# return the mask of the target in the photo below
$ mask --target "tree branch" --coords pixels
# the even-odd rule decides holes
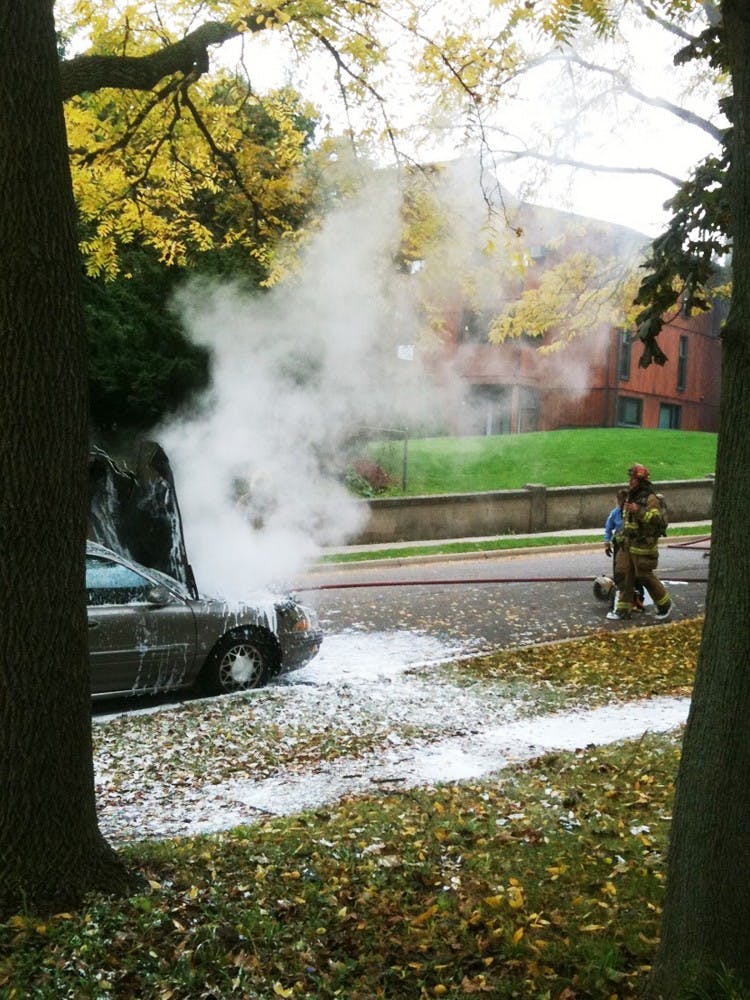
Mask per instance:
[[[182,102],[189,111],[198,129],[203,136],[215,157],[226,165],[236,185],[249,203],[255,206],[255,202],[244,183],[240,172],[237,166],[235,158],[231,153],[221,149],[218,145],[191,98],[186,87],[181,92]]]
[[[352,80],[360,85],[373,97],[381,111],[387,136],[397,162],[401,162],[401,157],[391,121],[386,111],[386,101],[373,85],[359,73],[347,64],[339,51],[330,40],[313,28],[310,33],[316,38],[323,48],[327,50],[333,59],[336,67],[336,77],[341,97],[345,108],[347,119],[350,123],[350,108],[347,90],[341,76],[343,72]],[[350,135],[353,136],[354,129],[350,127]]]
[[[150,54],[136,57],[100,55],[81,55],[62,62],[60,68],[63,100],[67,100],[76,95],[108,88],[150,90],[164,77],[178,73],[200,76],[209,69],[208,47],[222,44],[242,33],[240,26],[222,22],[208,22],[178,41]]]
[[[610,76],[625,93],[642,103],[668,112],[684,121],[701,129],[718,141],[722,140],[723,130],[704,118],[663,98],[652,97],[636,89],[621,72],[598,64],[589,62],[575,55],[556,56],[557,60],[580,66],[585,69]]]
[[[683,183],[681,179],[654,167],[633,167],[599,164],[551,154],[545,154],[529,150],[500,150],[495,151],[503,162],[512,162],[526,158],[533,159],[559,166],[568,166],[597,173],[608,173],[632,175],[649,175],[663,179],[678,187]]]
[[[151,112],[175,91],[175,83],[171,82],[155,93],[153,99],[139,110],[135,118],[129,119],[119,138],[108,146],[100,146],[91,150],[71,150],[72,155],[80,155],[80,163],[85,166],[90,166],[100,157],[111,155],[116,152],[127,148],[134,138],[136,134]]]
[[[694,41],[694,36],[673,22],[657,14],[653,7],[644,2],[644,0],[634,0],[635,5],[643,14],[648,19],[654,22],[667,31],[685,41],[689,42]]]

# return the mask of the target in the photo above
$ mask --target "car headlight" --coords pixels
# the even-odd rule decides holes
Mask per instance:
[[[318,621],[317,614],[312,609],[305,606],[299,606],[297,609],[298,615],[298,619],[294,626],[294,631],[302,632],[315,630],[318,626]]]

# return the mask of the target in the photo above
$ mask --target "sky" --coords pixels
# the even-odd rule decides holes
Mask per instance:
[[[488,133],[491,144],[507,145],[499,129],[512,136],[515,147],[527,145],[556,150],[582,161],[612,166],[655,167],[675,176],[684,177],[692,165],[716,147],[713,139],[699,128],[680,120],[667,111],[649,107],[621,94],[598,112],[583,113],[582,107],[589,104],[592,91],[607,85],[607,78],[596,74],[579,86],[576,95],[561,82],[559,67],[539,69],[525,77],[516,97],[499,112]],[[526,158],[514,164],[501,163],[499,177],[502,186],[535,202],[626,225],[655,237],[669,217],[663,203],[674,193],[674,186],[662,178],[559,168],[543,172],[540,163]],[[608,49],[609,56],[623,61],[633,85],[649,96],[663,98],[698,111],[706,117],[715,117],[715,95],[685,92],[693,79],[693,69],[673,66],[672,55],[683,42],[668,35],[660,26],[623,24],[622,37],[626,41]],[[266,32],[252,39],[246,63],[252,66],[254,84],[260,89],[290,81],[290,63],[279,36]],[[343,121],[328,61],[314,62],[306,76],[294,80],[334,123]],[[413,150],[417,157],[449,159],[467,154],[463,129],[436,135]],[[411,88],[404,81],[393,83],[395,115],[406,125],[415,109]],[[601,51],[601,45],[590,40],[585,50],[588,59]]]

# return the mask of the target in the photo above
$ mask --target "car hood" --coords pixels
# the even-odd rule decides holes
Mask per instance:
[[[144,441],[139,445],[134,470],[118,464],[102,450],[93,448],[89,457],[89,500],[88,539],[144,566],[158,571],[182,583],[194,598],[199,596],[185,546],[182,522],[170,463],[163,449],[156,442]]]
[[[255,595],[243,601],[227,601],[202,595],[197,602],[203,612],[223,618],[229,626],[245,624],[249,622],[255,622],[266,625],[273,632],[278,632],[278,617],[292,605],[288,599],[269,594]]]

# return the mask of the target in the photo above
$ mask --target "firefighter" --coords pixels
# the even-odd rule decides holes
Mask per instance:
[[[670,617],[673,605],[669,593],[656,575],[659,555],[658,545],[659,539],[665,532],[665,524],[659,499],[650,480],[649,470],[638,462],[628,469],[629,485],[628,495],[623,506],[623,541],[617,555],[616,577],[620,585],[614,610],[606,616],[613,619],[629,619],[634,601],[636,578],[645,587],[654,602],[656,620],[665,621]]]
[[[614,584],[610,590],[609,610],[613,611],[616,605],[618,577],[618,568],[617,555],[623,540],[623,507],[628,495],[628,489],[622,488],[617,491],[616,498],[616,505],[610,512],[605,522],[604,533],[604,545],[605,555],[612,559],[612,579]],[[644,587],[638,579],[634,587],[634,600],[631,611],[644,612]]]

